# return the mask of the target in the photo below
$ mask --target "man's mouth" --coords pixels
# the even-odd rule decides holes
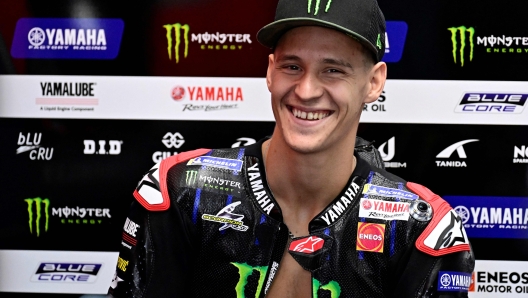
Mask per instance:
[[[295,117],[300,119],[307,120],[320,120],[325,118],[331,114],[331,112],[329,111],[312,111],[308,112],[296,109],[296,108],[291,107],[291,111]]]

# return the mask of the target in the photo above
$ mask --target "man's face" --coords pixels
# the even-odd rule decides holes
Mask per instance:
[[[272,98],[272,108],[277,124],[274,135],[279,134],[290,148],[300,153],[313,153],[322,151],[336,145],[354,146],[356,130],[363,104],[375,101],[381,92],[385,81],[386,67],[384,63],[379,63],[374,66],[367,61],[363,48],[359,43],[344,34],[334,30],[315,26],[302,26],[288,31],[279,41],[274,53],[270,55],[267,76],[267,82]]]

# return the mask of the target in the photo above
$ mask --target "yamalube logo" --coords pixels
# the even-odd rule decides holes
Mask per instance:
[[[462,98],[461,102],[455,107],[455,112],[460,113],[478,113],[482,114],[491,113],[495,114],[504,113],[521,113],[528,97],[528,94],[502,93],[465,93]]]
[[[76,283],[91,283],[95,282],[98,273],[102,266],[102,264],[90,263],[55,263],[50,262],[46,263],[41,263],[35,273],[31,278],[31,282],[35,282]]]
[[[514,146],[514,150],[513,163],[528,163],[528,146],[522,145],[524,146],[516,147],[518,146]]]
[[[197,44],[201,50],[225,50],[229,51],[236,50],[241,50],[245,44],[250,44],[252,43],[250,34],[239,34],[214,32],[192,33],[190,31],[190,25],[177,23],[163,25],[166,35],[168,60],[173,60],[176,64],[180,63],[182,59],[186,58],[189,54],[189,47],[191,43]]]
[[[392,161],[395,155],[395,137],[391,137],[387,142],[385,142],[379,146],[378,151],[379,151],[383,161],[386,168],[406,168],[406,162],[402,162]]]
[[[109,140],[107,145],[107,140],[84,140],[84,149],[83,153],[86,155],[91,155],[95,154],[102,155],[117,155],[121,153],[121,146],[123,143],[123,141],[117,140]]]
[[[466,153],[463,146],[466,144],[479,141],[478,139],[467,139],[469,140],[464,140],[451,145],[439,153],[436,157],[437,158],[447,159],[451,158],[455,151],[458,155],[459,159],[466,159],[467,157]],[[467,167],[466,161],[454,160],[436,160],[437,167]]]
[[[77,112],[94,111],[94,106],[98,105],[99,101],[95,96],[95,82],[40,82],[41,97],[36,98],[36,104],[41,106],[39,110],[44,111]]]
[[[54,18],[21,18],[17,23],[11,51],[11,55],[16,58],[64,59],[113,59],[117,57],[124,27],[124,22],[120,19]]]
[[[29,152],[29,159],[34,160],[52,160],[54,148],[50,147],[43,147],[40,145],[42,140],[42,133],[24,133],[20,132],[18,138],[17,145],[19,146],[16,151],[16,154],[20,154],[22,153]]]
[[[161,141],[165,146],[165,147],[169,149],[173,148],[178,149],[185,143],[184,137],[178,132],[173,133],[167,132],[163,137]],[[153,162],[157,163],[166,158],[172,156],[170,155],[175,155],[179,153],[176,151],[170,152],[172,151],[157,151],[153,153],[152,158]]]
[[[177,102],[182,102],[182,111],[203,111],[207,112],[238,108],[237,102],[244,102],[243,88],[239,86],[189,86],[185,87],[178,85],[172,88],[171,97]]]

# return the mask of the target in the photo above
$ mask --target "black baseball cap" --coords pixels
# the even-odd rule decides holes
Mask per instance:
[[[303,26],[320,26],[335,29],[355,39],[373,53],[374,61],[379,62],[382,58],[385,51],[385,41],[386,27],[384,15],[380,9],[376,0],[279,0],[276,11],[275,21],[261,28],[257,34],[257,40],[263,45],[270,48],[274,48],[277,42],[285,32],[296,27]]]

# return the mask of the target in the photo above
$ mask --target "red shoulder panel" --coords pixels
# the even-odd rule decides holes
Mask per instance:
[[[149,211],[166,211],[170,206],[170,200],[167,185],[167,172],[174,165],[205,154],[211,150],[209,149],[198,149],[192,151],[184,152],[170,157],[163,160],[152,168],[143,178],[134,192],[133,195],[140,204]]]
[[[417,194],[424,200],[430,204],[433,210],[433,217],[426,228],[418,238],[415,244],[417,249],[432,256],[440,256],[451,253],[462,251],[470,251],[469,242],[461,220],[457,213],[451,207],[448,203],[439,196],[435,194],[427,188],[419,184],[408,182],[406,185],[409,189]]]

